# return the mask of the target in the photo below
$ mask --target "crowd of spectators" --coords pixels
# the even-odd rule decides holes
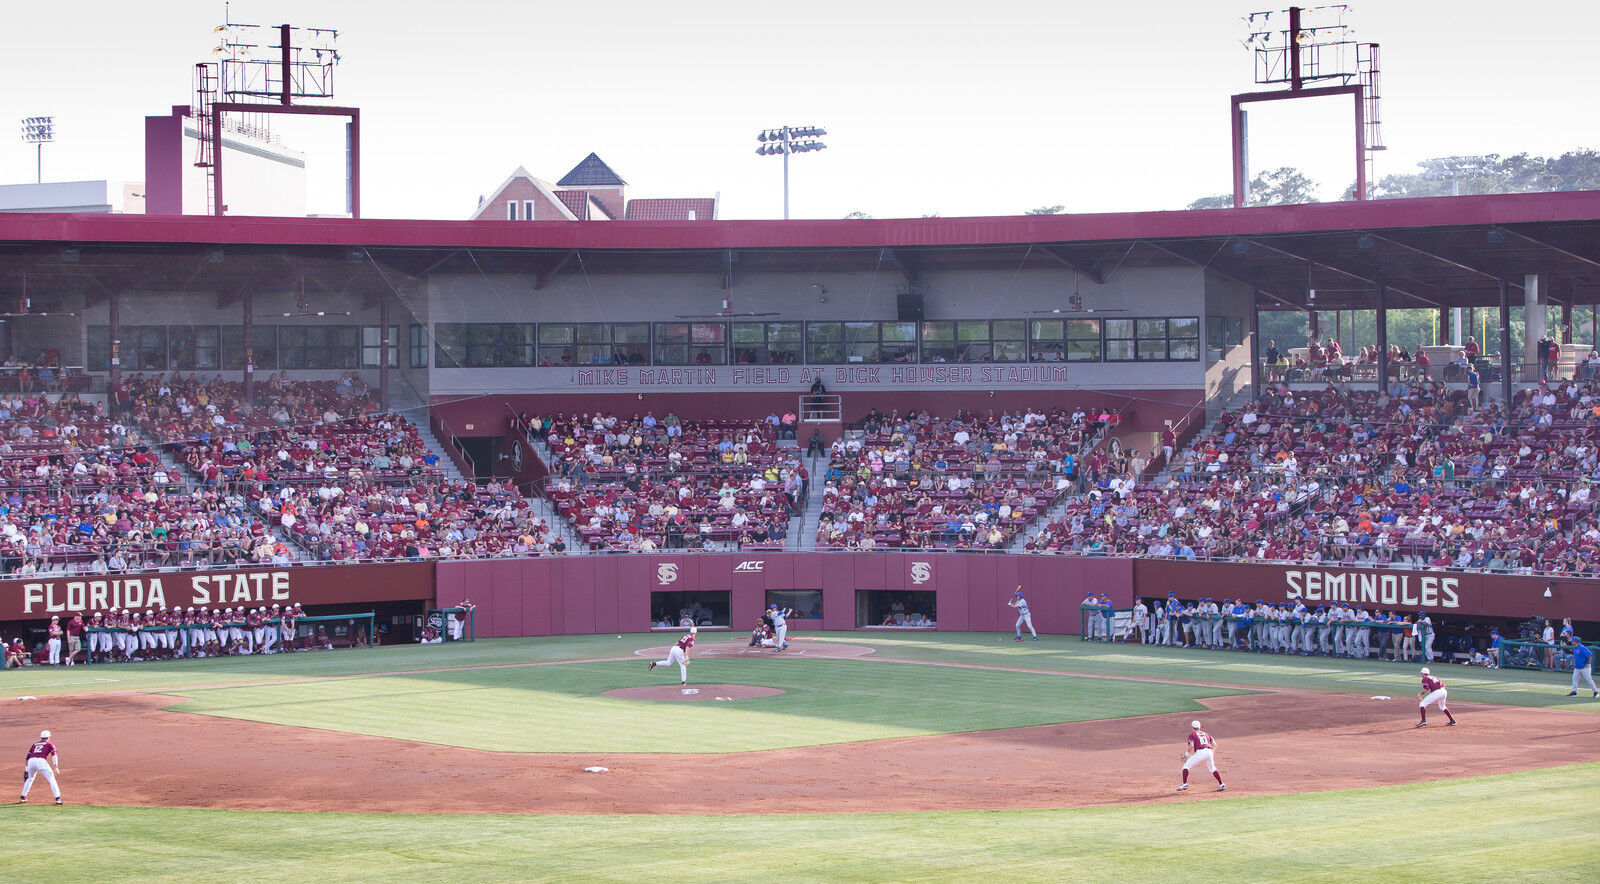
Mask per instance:
[[[1130,473],[1103,478],[1030,537],[1026,548],[1041,553],[1148,556],[1584,574],[1600,571],[1600,497],[1590,491],[1600,472],[1600,386],[1592,381],[1564,381],[1522,390],[1507,404],[1492,402],[1474,411],[1463,392],[1421,380],[1390,396],[1328,388],[1306,392],[1275,389],[1247,407],[1225,412],[1178,453],[1157,481]]]
[[[584,546],[597,550],[649,552],[664,549],[703,549],[730,545],[742,549],[783,549],[790,519],[801,510],[811,477],[795,450],[777,443],[784,418],[774,414],[761,421],[731,419],[684,421],[671,413],[660,419],[649,413],[625,419],[599,412],[590,414],[562,414],[519,421],[534,440],[546,444],[551,452],[553,476],[546,492],[560,514],[571,521]]]
[[[1075,486],[1080,474],[1078,459],[1096,432],[1116,422],[1115,414],[1053,413],[1031,410],[1019,414],[959,412],[945,419],[923,411],[883,414],[873,411],[862,421],[861,432],[837,440],[830,450],[816,539],[822,548],[1005,549],[1018,534]],[[1103,455],[1095,455],[1082,471],[1085,478],[1104,469]]]

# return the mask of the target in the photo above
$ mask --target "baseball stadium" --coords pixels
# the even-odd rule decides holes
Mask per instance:
[[[1338,74],[1310,63],[1327,38],[1293,23],[1261,44],[1288,67],[1273,91],[1235,95],[1233,208],[915,219],[721,220],[715,200],[628,200],[623,179],[594,153],[553,185],[518,170],[466,221],[362,218],[358,109],[332,106],[285,24],[281,59],[249,60],[226,38],[192,105],[145,119],[146,212],[0,211],[0,645],[0,744],[28,750],[20,802],[4,805],[0,864],[14,880],[285,879],[926,881],[996,876],[1009,880],[1513,880],[1587,877],[1600,863],[1600,699],[1590,664],[1600,636],[1600,218],[1600,189],[1367,199],[1378,109],[1376,44]],[[1357,187],[1341,202],[1251,206],[1242,105],[1329,95],[1354,100]],[[250,214],[275,186],[273,148],[240,123],[282,112],[349,119],[349,218]],[[761,133],[786,160],[821,129]],[[271,93],[237,86],[278,63]]]

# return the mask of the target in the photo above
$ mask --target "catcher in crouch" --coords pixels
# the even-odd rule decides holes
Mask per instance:
[[[750,637],[749,648],[769,648],[776,647],[776,643],[773,637],[771,622],[767,615],[763,615],[755,624]]]

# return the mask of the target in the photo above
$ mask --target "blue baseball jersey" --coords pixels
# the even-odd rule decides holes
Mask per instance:
[[[1581,669],[1590,665],[1592,659],[1593,653],[1587,646],[1581,643],[1578,643],[1573,646],[1573,664],[1575,669]]]

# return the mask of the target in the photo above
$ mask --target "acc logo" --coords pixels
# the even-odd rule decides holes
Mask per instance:
[[[913,584],[923,584],[929,581],[932,575],[931,563],[924,561],[916,561],[911,564],[910,573]]]
[[[764,569],[764,560],[747,560],[739,563],[734,569],[735,572],[751,573],[752,572],[762,572]]]
[[[663,563],[658,566],[657,571],[658,582],[663,585],[669,584],[677,581],[679,566],[677,563]]]

